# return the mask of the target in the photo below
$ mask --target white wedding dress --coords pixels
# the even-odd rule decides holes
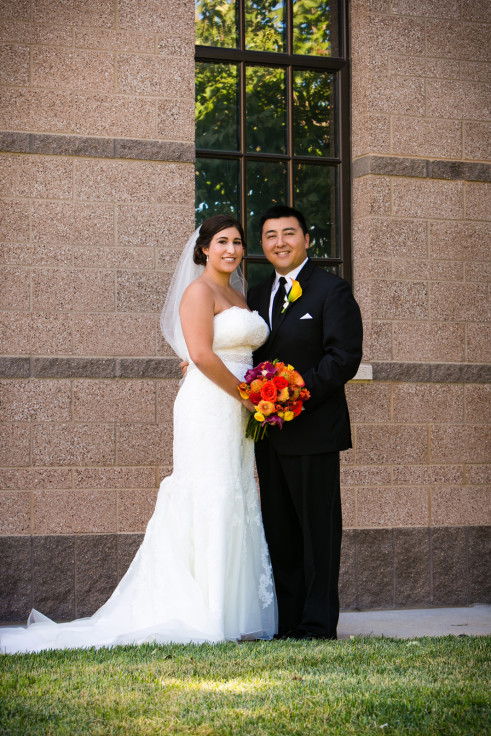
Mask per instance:
[[[162,481],[155,510],[140,548],[127,572],[108,601],[92,617],[59,624],[33,610],[27,627],[0,629],[0,651],[7,653],[153,642],[215,642],[253,638],[271,639],[277,630],[277,612],[273,578],[262,522],[254,471],[253,441],[244,438],[248,412],[240,404],[208,379],[191,363],[174,404],[174,473]],[[238,307],[232,307],[216,315],[214,322],[214,350],[240,380],[252,363],[252,351],[265,341],[269,328],[258,314]]]

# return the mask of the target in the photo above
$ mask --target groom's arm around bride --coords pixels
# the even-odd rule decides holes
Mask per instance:
[[[335,638],[339,612],[338,587],[341,535],[341,510],[339,480],[339,451],[351,447],[350,423],[343,385],[356,374],[362,355],[362,327],[359,309],[347,282],[316,266],[307,257],[309,238],[303,214],[291,208],[281,206],[270,209],[261,219],[261,241],[264,253],[275,269],[269,278],[249,291],[247,303],[271,325],[270,338],[254,355],[254,364],[276,358],[292,365],[303,377],[311,395],[302,412],[295,420],[269,432],[269,438],[257,444],[256,456],[265,529],[273,565],[278,598],[280,635],[289,634],[296,638]],[[286,295],[279,311],[273,307],[274,297],[284,280]],[[293,279],[299,283],[291,298],[287,300]]]

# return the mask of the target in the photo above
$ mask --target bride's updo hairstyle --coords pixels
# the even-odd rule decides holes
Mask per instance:
[[[234,226],[239,232],[244,248],[246,247],[245,241],[244,232],[241,224],[231,216],[222,214],[217,214],[205,220],[200,228],[198,237],[194,248],[193,259],[194,263],[198,265],[206,265],[206,255],[203,251],[203,248],[207,248],[216,234],[223,230]]]

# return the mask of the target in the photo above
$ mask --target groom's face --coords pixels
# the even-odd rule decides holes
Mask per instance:
[[[292,216],[266,220],[263,226],[261,238],[261,243],[265,256],[279,274],[285,275],[301,265],[306,257],[306,250],[309,246],[309,235],[304,233],[296,217]]]

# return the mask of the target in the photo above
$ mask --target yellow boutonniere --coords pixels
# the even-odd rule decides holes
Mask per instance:
[[[285,302],[281,313],[285,312],[289,304],[292,303],[301,297],[302,293],[302,288],[300,284],[297,280],[292,279],[292,286],[289,292],[287,297],[285,298]]]

